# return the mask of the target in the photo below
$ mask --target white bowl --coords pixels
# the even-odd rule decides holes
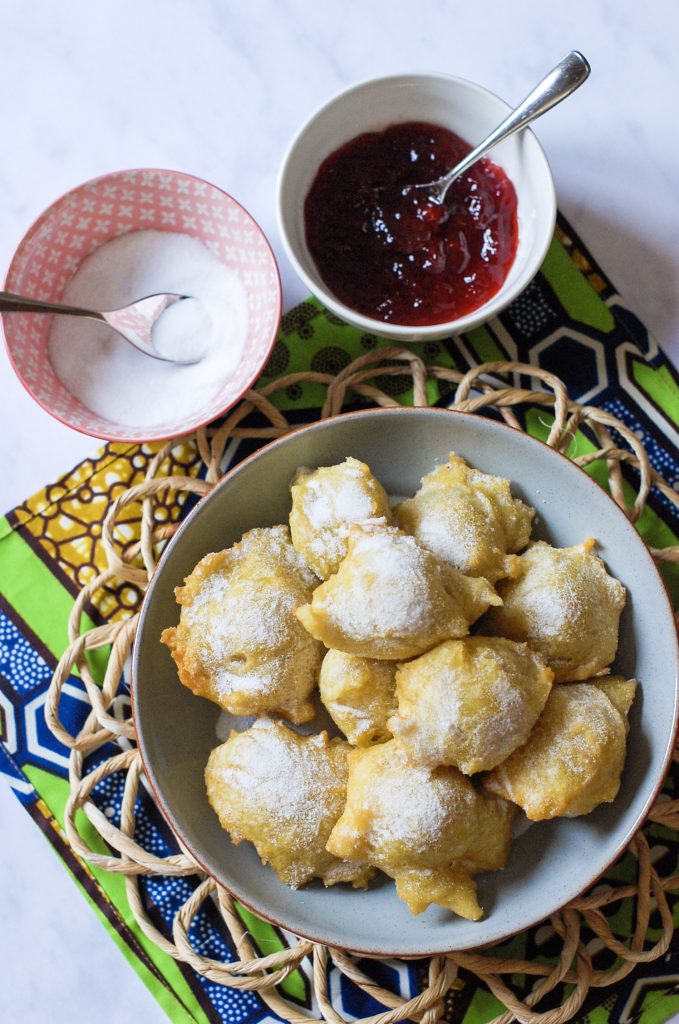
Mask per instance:
[[[418,327],[387,323],[360,314],[337,299],[322,281],[305,241],[304,201],[321,163],[336,149],[360,134],[407,121],[427,121],[450,129],[475,146],[510,112],[510,106],[489,91],[473,83],[447,74],[404,74],[366,81],[346,90],[320,108],[301,128],[284,158],[278,185],[278,218],[284,247],[295,269],[312,293],[332,312],[360,329],[399,341],[424,341],[466,331],[495,316],[520,294],[540,268],[552,238],[557,213],[553,181],[545,153],[529,128],[495,147],[489,157],[505,171],[515,186],[518,203],[519,241],[515,260],[502,287],[491,299],[472,312],[453,321]]]

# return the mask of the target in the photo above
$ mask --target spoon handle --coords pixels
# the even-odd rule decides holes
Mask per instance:
[[[101,313],[79,307],[33,299],[6,292],[0,291],[0,313],[13,312],[33,312],[51,314],[67,314],[73,316],[89,317],[98,320],[105,320]]]
[[[590,73],[590,64],[580,52],[573,50],[564,57],[529,94],[494,130],[490,135],[473,150],[441,180],[440,195],[439,201],[443,201],[445,193],[452,182],[493,147],[540,116],[567,97],[585,81]]]

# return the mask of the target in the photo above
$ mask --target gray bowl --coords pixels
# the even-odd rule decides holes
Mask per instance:
[[[643,541],[618,507],[593,480],[571,462],[533,438],[490,420],[445,409],[369,410],[337,417],[299,430],[263,448],[229,473],[196,507],[167,548],[144,601],[133,657],[133,709],[145,770],[162,811],[181,840],[207,872],[257,914],[301,936],[358,952],[386,956],[419,956],[494,943],[541,920],[587,888],[625,848],[647,814],[665,775],[673,746],[677,709],[677,640],[671,608],[661,578]],[[535,536],[566,547],[593,535],[610,572],[628,588],[628,604],[622,616],[620,646],[614,670],[638,678],[642,686],[632,711],[627,762],[618,799],[585,817],[536,824],[515,841],[507,869],[478,877],[480,897],[487,914],[479,923],[463,920],[435,907],[414,918],[396,896],[392,882],[382,878],[365,893],[338,886],[325,890],[318,882],[296,892],[284,885],[270,868],[263,867],[251,844],[232,845],[206,800],[203,772],[210,751],[218,742],[216,731],[220,708],[181,687],[168,649],[159,642],[160,631],[179,620],[173,591],[205,553],[230,546],[248,529],[287,521],[290,504],[288,485],[296,467],[334,464],[352,455],[366,462],[391,494],[410,495],[417,489],[421,477],[454,450],[483,470],[512,478],[515,493],[537,509]]]

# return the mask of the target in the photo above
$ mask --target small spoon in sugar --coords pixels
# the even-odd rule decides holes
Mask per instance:
[[[134,347],[152,358],[181,365],[190,365],[200,361],[203,355],[199,337],[210,325],[209,316],[197,299],[174,293],[159,293],[147,296],[119,309],[111,311],[96,311],[80,307],[38,300],[0,291],[0,313],[33,313],[66,315],[86,318],[105,323]],[[186,342],[179,345],[180,333],[170,329],[170,317],[173,329],[181,325],[185,328],[181,333]]]

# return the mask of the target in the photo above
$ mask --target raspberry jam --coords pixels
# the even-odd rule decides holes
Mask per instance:
[[[451,131],[428,123],[408,122],[358,136],[331,154],[322,164],[305,200],[305,224],[307,245],[325,285],[343,303],[366,316],[394,324],[424,326],[454,320],[478,308],[500,289],[514,260],[518,242],[517,201],[514,186],[501,168],[485,157],[451,185],[443,206],[432,202],[425,190],[407,189],[414,184],[429,182],[441,177],[469,152],[472,147]]]

